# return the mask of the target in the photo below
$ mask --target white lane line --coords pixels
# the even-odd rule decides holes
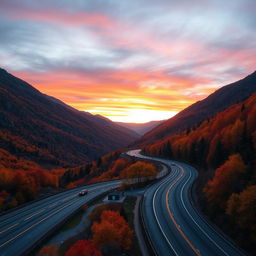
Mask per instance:
[[[182,230],[180,226],[177,222],[174,217],[174,213],[172,213],[169,204],[169,196],[170,190],[175,186],[173,185],[177,184],[179,185],[178,181],[180,181],[183,176],[184,178],[184,173],[185,173],[183,169],[179,168],[181,170],[180,174],[182,174],[176,179],[175,183],[172,183],[169,187],[166,193],[165,199],[166,203],[166,205],[169,215],[177,230],[183,238],[185,241],[190,247],[194,252],[196,255],[201,256],[200,251],[196,248],[195,247]],[[176,189],[177,191],[177,188]]]
[[[173,251],[176,256],[178,256],[178,254],[171,243],[163,230],[163,229],[157,216],[156,210],[155,207],[155,198],[157,193],[162,186],[170,180],[168,178],[168,180],[161,183],[158,188],[155,192],[153,198],[153,210],[155,217],[156,220],[161,231],[161,232],[165,238],[167,242]],[[173,174],[172,176],[174,176]]]
[[[67,199],[71,199],[77,196],[75,195],[72,194],[72,195],[68,197],[63,199],[63,200],[60,201],[63,202],[69,200]]]
[[[4,233],[5,232],[18,225],[20,223],[16,223],[14,224],[11,226],[10,226],[7,228],[1,231],[0,230],[0,234]]]
[[[35,216],[44,211],[46,209],[43,209],[39,211],[30,216],[23,220],[25,221],[33,217],[34,216]]]
[[[224,254],[228,256],[230,254],[228,254],[213,240],[199,225],[194,219],[189,212],[185,206],[185,204],[182,197],[181,198],[182,204],[185,210],[192,220],[198,227],[208,238],[211,242],[215,244]],[[152,157],[151,159],[162,162],[166,162],[164,161],[162,161],[162,159]],[[184,189],[184,186],[185,188],[187,182],[189,181],[190,177],[189,178],[183,186],[182,189],[182,193]],[[142,155],[136,157],[144,158],[148,158],[149,157],[145,157]],[[184,170],[183,167],[182,167],[176,163],[175,163],[178,167]],[[224,238],[225,241],[230,244],[229,241],[228,241]],[[219,235],[214,229],[213,231],[218,235]],[[230,245],[234,248],[232,244]],[[198,216],[201,218],[199,214]],[[208,223],[207,225],[209,225]],[[190,174],[191,176],[191,173]]]
[[[176,255],[178,256],[178,254],[175,250],[171,243],[169,241],[162,228],[157,216],[155,208],[155,199],[156,195],[161,187],[167,183],[171,177],[168,177],[170,178],[166,181],[161,183],[158,188],[155,192],[153,198],[153,208],[154,214],[160,229],[169,245],[170,245],[175,254]],[[171,212],[168,205],[167,204],[167,208],[170,216],[176,228],[191,248],[197,255],[201,255],[200,253],[188,239],[182,231],[179,225],[178,225]],[[167,196],[170,190],[184,175],[184,170],[181,168],[180,168],[183,172],[182,172],[172,181],[172,185],[169,187],[168,192],[166,195]],[[167,203],[167,199],[169,198],[166,198],[166,205]],[[157,160],[161,162],[161,160],[157,159]],[[168,162],[168,166],[170,166]],[[176,167],[175,170],[177,170]],[[177,174],[177,171],[176,172]]]
[[[64,206],[64,207],[61,208],[47,216],[34,224],[25,230],[21,232],[12,238],[8,240],[7,241],[0,245],[0,248],[4,246],[17,238],[23,234],[39,224],[45,220],[49,218],[53,215],[65,208],[66,208],[71,205],[77,202],[78,201],[80,200],[76,200],[76,201]]]
[[[8,240],[2,244],[1,243],[0,248],[4,246],[17,238],[23,234],[39,224],[45,220],[49,218],[63,209],[66,208],[71,205],[81,200],[80,199],[79,197],[77,200],[59,209],[42,219],[36,223],[29,227],[25,230],[21,232],[14,237]],[[116,182],[118,183],[113,183],[116,185],[120,183],[121,182]],[[110,185],[103,185],[99,187],[107,186],[106,187]],[[99,188],[98,186],[97,188],[92,189],[90,190],[95,190]],[[15,224],[17,225],[20,223]],[[10,226],[9,229],[11,228]]]
[[[195,220],[192,215],[191,215],[186,207],[182,196],[184,189],[186,185],[189,181],[192,175],[191,174],[191,170],[189,173],[190,175],[186,182],[183,184],[180,195],[181,200],[183,208],[184,208],[186,212],[189,216],[191,219],[195,224],[212,243],[216,245],[215,246],[221,250],[225,255],[229,256],[229,254],[224,251],[211,237],[207,234]],[[180,168],[184,171],[183,167],[179,166],[179,168]]]
[[[54,203],[48,206],[48,208],[50,208],[58,204],[60,202],[55,202],[57,203]]]

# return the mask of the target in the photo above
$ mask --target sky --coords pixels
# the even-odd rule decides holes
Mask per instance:
[[[42,92],[55,97],[78,109],[105,116],[114,121],[131,122],[144,122],[169,118],[193,103],[203,99],[222,86],[240,79],[255,71],[256,57],[256,0],[250,0],[126,0],[43,0],[0,0],[0,66],[9,72],[27,81]]]

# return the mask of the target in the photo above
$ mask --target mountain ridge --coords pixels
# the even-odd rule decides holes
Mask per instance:
[[[32,160],[40,164],[47,163],[53,166],[75,166],[95,159],[104,154],[125,146],[138,138],[137,134],[117,126],[109,120],[109,125],[101,127],[97,119],[93,120],[93,115],[84,114],[77,110],[77,112],[70,108],[54,101],[43,94],[31,85],[1,69],[0,72],[0,123],[1,139],[0,148],[8,151],[16,156]]]
[[[157,140],[163,139],[170,135],[189,129],[201,122],[213,116],[217,113],[232,105],[248,98],[252,93],[256,92],[256,70],[252,73],[244,78],[232,83],[222,87],[214,92],[204,99],[193,104],[183,110],[173,117],[169,119],[155,128],[150,131],[140,138],[136,143],[136,145],[147,144]]]
[[[157,126],[164,122],[166,120],[162,120],[158,121],[152,121],[144,123],[132,123],[116,122],[117,124],[127,128],[134,131],[139,134],[142,135],[143,135]]]

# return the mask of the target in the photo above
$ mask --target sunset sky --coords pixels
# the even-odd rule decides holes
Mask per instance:
[[[223,85],[240,79],[254,71],[256,62],[256,0],[233,0],[229,1],[217,0],[99,0],[0,0],[0,65],[9,72],[27,81],[42,92],[55,97],[78,109],[105,116],[115,121],[134,122],[145,122],[151,120],[167,119],[194,102],[202,99]]]

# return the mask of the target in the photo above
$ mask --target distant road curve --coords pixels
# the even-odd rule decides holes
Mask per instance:
[[[168,166],[171,170],[170,174],[160,181],[150,186],[145,192],[142,207],[142,214],[144,218],[146,229],[151,241],[157,255],[162,256],[167,256],[171,255],[178,256],[188,256],[192,255],[203,256],[240,256],[245,254],[224,235],[213,227],[195,208],[190,198],[190,188],[197,176],[197,171],[192,167],[186,164],[180,162],[145,156],[140,154],[140,150],[132,150],[126,153],[135,157],[157,161],[163,163]]]
[[[0,217],[0,256],[13,256],[24,255],[33,244],[35,244],[43,237],[54,227],[60,223],[80,207],[90,200],[111,189],[117,188],[120,185],[121,181],[110,181],[108,182],[98,183],[66,191],[49,197],[29,204],[23,207],[19,208],[1,216]],[[78,195],[79,191],[85,188],[89,190],[88,195],[80,197]]]

